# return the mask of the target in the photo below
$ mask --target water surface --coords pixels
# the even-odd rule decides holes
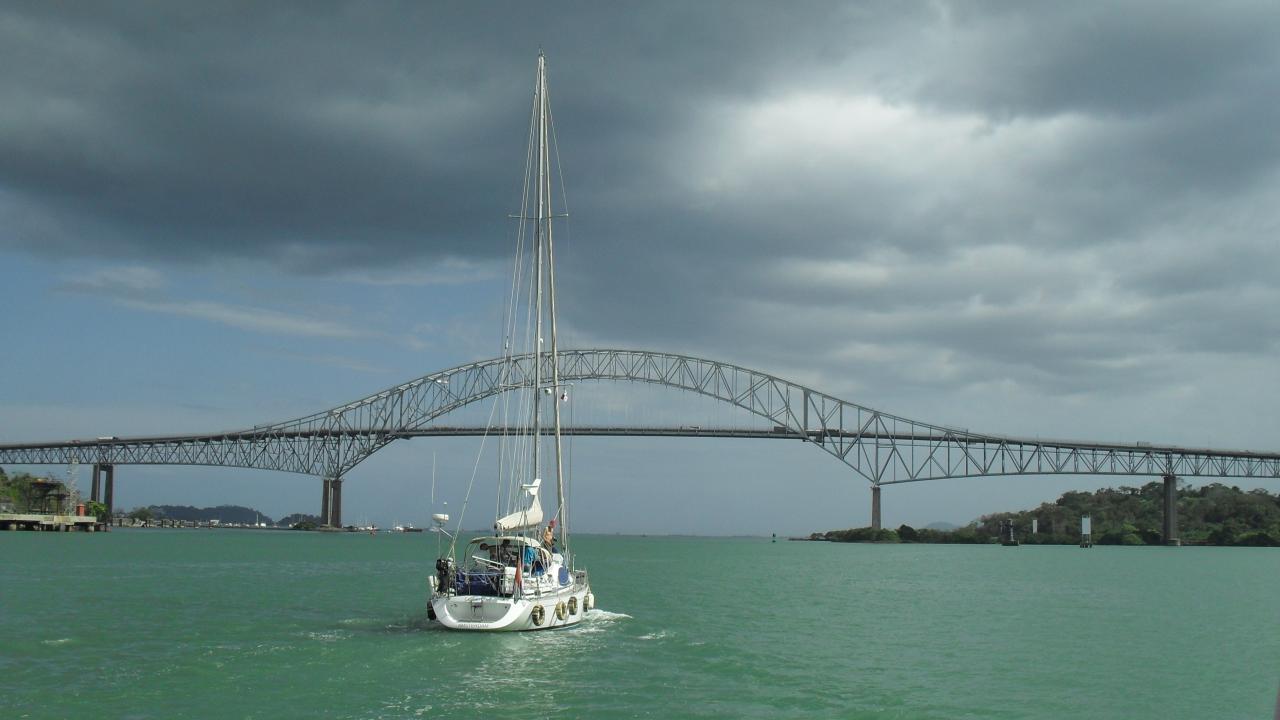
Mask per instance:
[[[367,535],[221,530],[118,530],[108,534],[0,533],[0,717],[245,718],[385,718],[506,716],[622,718],[805,717],[878,718],[1270,718],[1280,680],[1280,550],[1264,548],[1175,548],[859,545],[731,539],[584,536],[575,538],[576,551],[590,569],[599,607],[581,627],[557,632],[483,635],[440,631],[425,620],[426,577],[435,556],[434,535]]]

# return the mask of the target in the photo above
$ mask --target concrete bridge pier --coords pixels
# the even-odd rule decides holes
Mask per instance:
[[[323,478],[323,485],[321,515],[321,527],[342,527],[341,514],[341,500],[342,478]]]
[[[104,503],[109,517],[114,515],[114,465],[108,464],[103,467],[105,472],[104,495]]]
[[[331,501],[330,518],[332,526],[337,527],[342,527],[342,484],[343,482],[341,478],[332,478],[330,481],[332,490],[331,495],[332,499]]]
[[[92,470],[91,491],[90,501],[101,502],[106,506],[108,515],[112,514],[114,507],[113,503],[114,487],[114,468],[113,464],[95,463]]]
[[[878,530],[882,529],[881,509],[881,487],[877,484],[871,485],[872,495],[871,526],[873,530]]]
[[[1172,474],[1166,474],[1164,478],[1164,505],[1163,534],[1164,544],[1171,546],[1177,546],[1181,544],[1178,537],[1177,522],[1177,491],[1176,486],[1177,478]]]
[[[329,527],[329,509],[331,498],[331,480],[324,477],[323,482],[320,518],[320,525],[323,527]]]

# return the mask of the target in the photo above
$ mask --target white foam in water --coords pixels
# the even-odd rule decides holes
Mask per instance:
[[[306,632],[305,635],[309,638],[323,642],[334,642],[348,638],[351,634],[337,631],[330,631],[326,632]]]
[[[596,608],[588,611],[585,616],[587,620],[600,621],[604,620],[613,621],[624,619],[632,619],[632,616],[622,613],[616,613]]]
[[[52,639],[41,641],[46,645],[60,645],[65,644],[71,642],[71,638],[61,638],[57,639]]]

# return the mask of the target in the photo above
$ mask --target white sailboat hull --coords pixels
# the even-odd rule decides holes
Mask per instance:
[[[437,623],[451,630],[478,631],[529,631],[569,627],[581,622],[595,601],[587,584],[574,584],[563,588],[537,594],[526,595],[519,598],[470,595],[450,595],[434,594],[429,602]]]

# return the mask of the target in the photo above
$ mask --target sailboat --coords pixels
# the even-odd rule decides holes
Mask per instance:
[[[561,404],[568,401],[567,386],[561,384],[558,363],[554,272],[551,145],[554,137],[548,100],[545,56],[539,52],[537,70],[516,247],[516,259],[504,332],[504,392],[501,396],[502,428],[517,427],[500,436],[498,507],[492,533],[470,539],[458,553],[461,516],[447,552],[437,558],[434,575],[430,576],[429,618],[452,630],[519,631],[569,627],[582,621],[595,602],[586,570],[576,567],[571,553],[561,435]],[[543,511],[544,471],[554,473],[555,504]],[[447,515],[432,517],[441,526]]]

